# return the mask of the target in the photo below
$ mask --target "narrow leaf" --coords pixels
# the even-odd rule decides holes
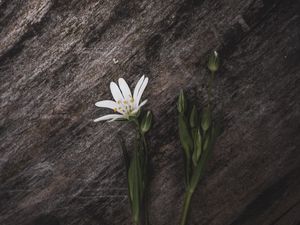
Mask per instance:
[[[193,146],[193,142],[189,132],[188,127],[185,120],[184,116],[181,113],[179,116],[179,134],[182,146],[184,151],[185,157],[185,172],[186,176],[185,177],[186,183],[188,186],[190,178],[191,162],[191,153]]]
[[[132,187],[133,185],[132,192],[133,198],[132,202],[132,206],[133,220],[136,222],[138,222],[140,217],[140,205],[139,180],[138,169],[137,171],[138,165],[137,167],[138,159],[137,151],[135,151],[133,160],[132,169],[133,178],[133,182]]]
[[[201,125],[201,126],[204,132],[205,132],[210,128],[211,124],[211,111],[209,107],[205,107],[207,108],[204,108],[202,116]]]
[[[134,184],[134,171],[133,173],[134,167],[134,162],[132,159],[132,161],[129,168],[128,173],[128,184],[129,192],[131,203],[133,202],[133,190],[134,186],[133,188]]]
[[[196,166],[199,160],[201,154],[202,148],[202,139],[200,131],[200,129],[195,129],[193,133],[194,147],[193,155],[192,157],[194,165]]]
[[[193,128],[197,127],[198,123],[198,113],[195,105],[194,104],[190,115],[190,116],[189,120],[191,128]]]
[[[181,143],[183,148],[187,154],[190,154],[190,150],[191,151],[193,146],[193,142],[189,132],[188,127],[185,120],[184,116],[180,115],[179,116],[179,134]]]
[[[122,151],[123,157],[124,162],[126,170],[126,173],[128,173],[130,161],[130,157],[126,147],[125,142],[122,136],[120,135],[118,135],[118,138],[117,138]]]
[[[177,108],[179,113],[183,113],[183,115],[186,109],[186,102],[183,90],[180,90],[180,95],[179,93]]]

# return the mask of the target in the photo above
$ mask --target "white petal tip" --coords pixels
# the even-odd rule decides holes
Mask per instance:
[[[148,100],[147,99],[145,100],[138,106],[139,108],[143,106],[147,103]]]

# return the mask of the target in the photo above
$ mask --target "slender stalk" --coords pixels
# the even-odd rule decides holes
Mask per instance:
[[[138,218],[134,218],[133,220],[133,224],[135,225],[139,225],[139,219]]]
[[[148,206],[148,191],[149,193],[148,184],[148,176],[147,178],[148,172],[148,148],[145,136],[142,132],[141,135],[144,147],[145,153],[145,169],[144,173],[145,182],[144,199],[144,211],[145,221],[145,225],[147,225],[149,224],[149,220],[148,211],[149,211]]]
[[[214,76],[215,72],[211,72],[211,74],[208,85],[208,104],[210,108],[211,100],[212,85],[214,78]]]
[[[191,200],[192,194],[193,196],[193,192],[189,190],[186,190],[184,197],[184,202],[181,218],[180,225],[186,225],[188,213],[189,211]]]
[[[144,186],[143,201],[141,208],[142,207],[144,215],[143,214],[144,218],[145,225],[148,225],[149,223],[148,210],[148,187],[147,189],[148,183],[147,175],[148,171],[148,151],[146,139],[144,134],[141,130],[139,121],[136,119],[133,120],[133,121],[136,126],[137,132],[137,138],[141,140],[143,144],[143,154],[145,158],[144,159],[144,170],[142,174],[144,182]],[[139,225],[139,222],[137,222],[137,223],[133,225]]]

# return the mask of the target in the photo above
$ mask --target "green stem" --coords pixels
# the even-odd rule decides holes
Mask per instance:
[[[141,135],[144,147],[145,163],[144,179],[145,183],[144,198],[144,211],[145,221],[145,225],[147,225],[149,224],[148,207],[148,176],[147,178],[148,172],[148,151],[146,139],[144,134],[142,132]]]
[[[135,225],[140,225],[139,222],[138,218],[134,218],[133,223]]]
[[[208,89],[208,104],[210,107],[211,101],[211,97],[212,93],[211,95],[212,89],[212,85],[214,78],[214,76],[215,72],[211,72],[211,75],[209,80]]]
[[[143,179],[145,183],[144,192],[144,198],[143,203],[145,203],[141,206],[144,210],[144,219],[145,225],[148,225],[149,223],[148,210],[148,187],[147,189],[148,183],[147,175],[148,171],[148,152],[146,139],[144,133],[141,131],[139,121],[136,119],[133,120],[133,121],[136,126],[137,130],[138,136],[137,138],[142,140],[144,152],[143,151],[144,159],[144,165],[145,167],[143,173]],[[139,224],[134,224],[137,225]]]
[[[184,197],[184,202],[181,218],[180,225],[186,225],[188,213],[189,211],[191,200],[192,194],[193,196],[193,191],[190,190],[186,190]]]

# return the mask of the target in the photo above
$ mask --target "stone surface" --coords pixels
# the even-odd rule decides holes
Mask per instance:
[[[208,76],[205,66],[208,53],[214,49],[218,50],[223,60],[222,68],[216,79],[213,97],[217,103],[216,110],[225,114],[224,131],[215,148],[204,178],[201,182],[193,199],[189,225],[296,225],[300,223],[300,123],[300,14],[300,2],[296,0],[230,0],[226,1],[182,0],[149,1],[133,0],[0,0],[0,225],[98,225],[131,224],[124,167],[121,152],[117,144],[116,133],[122,131],[129,144],[133,135],[128,126],[118,123],[93,123],[92,120],[107,112],[94,106],[95,101],[110,98],[108,85],[110,81],[122,76],[133,85],[143,73],[151,79],[145,95],[149,100],[147,107],[154,111],[155,124],[149,137],[151,144],[151,225],[178,224],[184,187],[182,154],[177,135],[176,98],[180,89],[184,88],[200,107],[206,100],[205,84]]]

